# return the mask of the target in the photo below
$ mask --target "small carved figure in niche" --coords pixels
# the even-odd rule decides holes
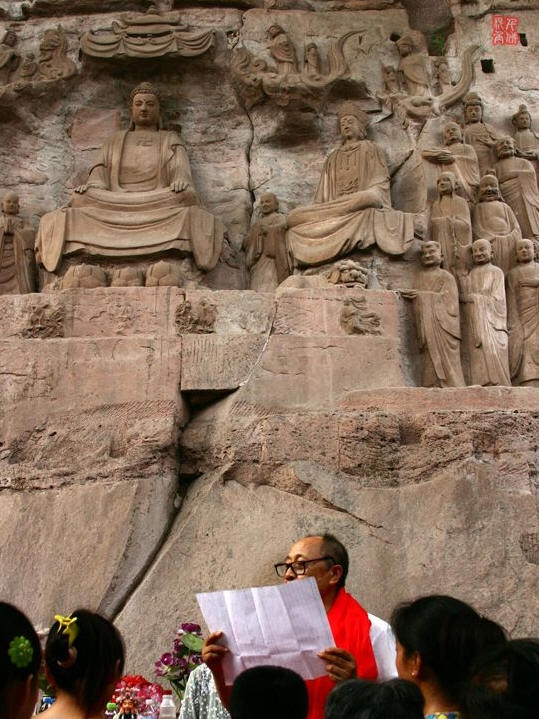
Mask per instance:
[[[447,58],[443,57],[435,57],[432,62],[433,70],[433,77],[434,83],[438,90],[438,94],[442,94],[452,89],[453,83],[450,72]]]
[[[539,180],[539,138],[535,132],[531,129],[531,116],[525,104],[521,104],[517,112],[512,117],[512,123],[515,128],[514,136],[516,149],[518,155],[532,162],[537,176]]]
[[[62,26],[58,25],[56,29],[49,29],[45,31],[44,35],[39,47],[39,54],[38,63],[40,80],[53,80],[70,77],[75,74],[77,70],[75,64],[71,59],[67,57],[68,43]]]
[[[461,335],[460,329],[458,287],[452,274],[441,268],[442,257],[440,245],[432,240],[422,244],[420,255],[422,269],[419,273],[413,290],[400,291],[403,297],[414,301],[414,307],[419,349],[422,355],[421,387],[461,387],[465,386],[460,357]]]
[[[492,250],[489,240],[479,239],[472,244],[472,254],[474,265],[469,274],[460,278],[461,288],[461,301],[465,304],[471,383],[484,386],[493,385],[511,385],[509,372],[508,355],[507,315],[503,273],[501,269],[491,264]]]
[[[365,288],[367,287],[369,274],[368,270],[358,263],[350,259],[338,262],[329,273],[327,277],[328,281],[332,284],[341,284],[349,287],[353,287],[359,285]]]
[[[322,76],[320,55],[316,43],[310,43],[306,45],[304,55],[304,64],[303,71],[308,77],[318,78]]]
[[[250,272],[250,289],[258,291],[272,292],[290,273],[290,263],[286,246],[286,216],[280,213],[278,200],[273,193],[266,193],[261,196],[259,206],[261,216],[259,220],[253,224],[245,240],[244,247],[246,258],[246,265]]]
[[[13,74],[18,68],[20,61],[20,57],[14,49],[17,42],[17,37],[16,33],[10,30],[7,30],[0,46],[0,85],[5,85],[9,83]]]
[[[492,263],[501,268],[505,276],[515,264],[516,260],[515,250],[517,240],[521,238],[521,231],[517,220],[510,206],[502,201],[497,178],[492,174],[487,174],[481,179],[479,191],[479,201],[473,210],[472,230],[475,239],[487,239],[491,244],[493,256]]]
[[[516,250],[518,265],[509,272],[507,279],[507,292],[510,366],[511,375],[517,384],[522,385],[539,387],[539,263],[534,261],[534,246],[530,239],[522,239],[517,242]]]
[[[189,333],[195,333],[204,334],[213,333],[215,324],[217,317],[217,304],[207,297],[203,297],[194,305],[188,300],[186,300],[176,307],[175,320],[178,334]]]
[[[495,146],[499,136],[493,127],[483,122],[483,104],[480,96],[476,93],[472,92],[465,96],[463,100],[465,126],[464,131],[464,142],[473,146],[475,150],[478,159],[480,174],[482,176],[492,167],[495,161]]]
[[[418,31],[412,31],[397,40],[396,44],[400,57],[398,68],[401,78],[401,84],[411,96],[426,96],[430,95],[430,81],[428,67],[428,58],[423,35]]]
[[[18,90],[34,80],[38,72],[38,64],[35,59],[35,55],[33,53],[29,53],[23,60],[16,73],[14,78],[15,84],[15,90]]]
[[[498,178],[501,194],[513,211],[517,219],[523,236],[534,239],[537,244],[539,240],[539,196],[535,172],[531,163],[523,158],[516,157],[515,140],[511,137],[505,137],[500,139],[496,145],[496,150],[498,157],[498,161],[495,166],[495,171]]]
[[[424,150],[422,155],[425,159],[438,165],[439,173],[449,169],[457,179],[459,193],[471,204],[475,201],[480,180],[477,156],[473,146],[464,143],[460,126],[454,122],[448,122],[443,129],[444,147]]]
[[[357,248],[366,248],[376,243],[383,251],[394,255],[403,254],[412,241],[414,234],[414,215],[391,209],[389,173],[382,152],[376,144],[366,139],[369,117],[352,102],[344,102],[339,109],[339,126],[343,144],[326,159],[313,204],[297,208],[289,213],[287,243],[297,265],[317,265],[347,254]]]
[[[33,247],[34,243],[34,232],[19,215],[19,196],[13,192],[9,192],[2,198],[2,214],[0,218],[0,294],[27,294],[35,291],[35,263]]]
[[[390,65],[382,65],[383,89],[389,95],[400,94],[402,91],[400,87],[399,82],[397,71],[395,67]]]
[[[442,263],[444,268],[452,273],[455,277],[468,270],[471,265],[471,257],[472,233],[469,206],[465,199],[456,195],[456,179],[452,172],[445,171],[441,174],[437,182],[438,198],[433,204],[431,214],[432,239],[440,244],[443,259]]]
[[[64,337],[65,306],[61,305],[57,305],[51,302],[40,302],[32,305],[28,313],[26,325],[21,332],[21,335],[26,338],[40,338],[42,339],[56,337],[54,338]]]
[[[351,334],[361,334],[359,335],[373,334],[377,335],[381,334],[380,326],[381,322],[380,318],[376,313],[368,311],[367,306],[367,301],[365,297],[348,297],[344,302],[340,317],[340,324],[346,333]]]
[[[87,183],[76,189],[67,207],[48,213],[42,217],[36,243],[42,264],[48,272],[57,272],[64,256],[81,255],[139,259],[167,252],[177,252],[181,257],[192,255],[199,270],[207,271],[215,266],[221,254],[224,231],[222,223],[200,206],[193,184],[189,163],[184,144],[176,132],[162,130],[158,92],[148,83],[143,83],[131,92],[130,105],[132,122],[129,130],[119,131],[106,141],[89,175]]]
[[[287,35],[281,26],[277,25],[272,25],[268,30],[268,35],[270,39],[268,46],[269,51],[272,57],[275,61],[277,65],[277,72],[281,75],[285,75],[298,72],[298,67],[295,48]]]

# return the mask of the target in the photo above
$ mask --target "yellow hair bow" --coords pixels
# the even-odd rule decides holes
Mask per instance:
[[[74,617],[67,617],[60,615],[55,615],[55,619],[59,624],[59,633],[61,633],[68,636],[68,646],[70,649],[79,633],[79,628],[76,623],[78,618]]]

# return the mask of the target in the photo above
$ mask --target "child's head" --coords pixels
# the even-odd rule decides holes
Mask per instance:
[[[13,606],[4,602],[0,602],[0,704],[6,711],[7,716],[19,719],[28,719],[32,714],[37,699],[38,687],[38,674],[41,662],[41,650],[38,637],[33,627],[25,615]]]
[[[325,719],[384,719],[388,717],[395,719],[423,719],[423,711],[424,701],[421,692],[417,686],[405,680],[396,679],[380,683],[358,679],[352,679],[334,687],[328,698],[325,711]]]
[[[111,622],[99,615],[84,609],[78,609],[68,617],[56,616],[48,636],[45,653],[47,672],[53,685],[76,699],[80,707],[89,712],[101,709],[113,691],[116,682],[123,672],[124,660],[124,648],[121,636]]]

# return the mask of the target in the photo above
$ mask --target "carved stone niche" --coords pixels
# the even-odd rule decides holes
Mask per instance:
[[[369,99],[370,94],[363,79],[350,78],[350,69],[344,53],[344,47],[348,40],[361,35],[361,31],[353,30],[344,34],[331,44],[326,57],[322,58],[318,45],[312,41],[304,43],[302,57],[299,61],[297,49],[282,26],[274,24],[267,29],[267,47],[271,62],[252,54],[247,48],[242,47],[234,51],[231,66],[232,78],[238,94],[248,110],[258,103],[269,101],[281,107],[286,107],[294,103],[307,106],[315,110],[319,109],[324,105],[331,90],[339,82],[347,80],[355,97]]]
[[[143,83],[132,91],[130,100],[131,124],[130,129],[117,132],[106,140],[90,171],[87,182],[76,188],[67,206],[45,214],[41,219],[36,241],[36,252],[44,287],[56,287],[71,265],[81,264],[101,267],[107,275],[106,287],[112,278],[114,285],[139,283],[142,277],[117,270],[132,265],[142,272],[147,286],[160,285],[177,286],[187,282],[196,285],[215,267],[221,256],[225,231],[223,224],[200,205],[193,183],[188,156],[183,142],[176,132],[161,129],[159,93],[150,83]]]
[[[173,4],[172,0],[160,0],[160,2],[152,3],[146,13],[132,12],[121,14],[118,19],[113,21],[110,27],[91,30],[83,34],[80,41],[81,51],[87,56],[107,59],[124,57],[145,59],[170,55],[189,57],[201,55],[209,49],[213,42],[213,30],[192,30],[182,22],[180,12],[172,10]]]

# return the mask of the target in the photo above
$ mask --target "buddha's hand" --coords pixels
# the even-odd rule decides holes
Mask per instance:
[[[357,668],[354,656],[349,652],[341,648],[331,647],[317,654],[324,661],[326,671],[330,679],[336,682],[341,682],[352,678],[357,677]]]
[[[88,189],[88,184],[83,184],[79,186],[75,188],[74,187],[74,192],[81,194],[85,193]]]
[[[189,186],[190,185],[186,182],[182,180],[175,180],[170,186],[170,188],[173,192],[178,193],[185,191]]]

